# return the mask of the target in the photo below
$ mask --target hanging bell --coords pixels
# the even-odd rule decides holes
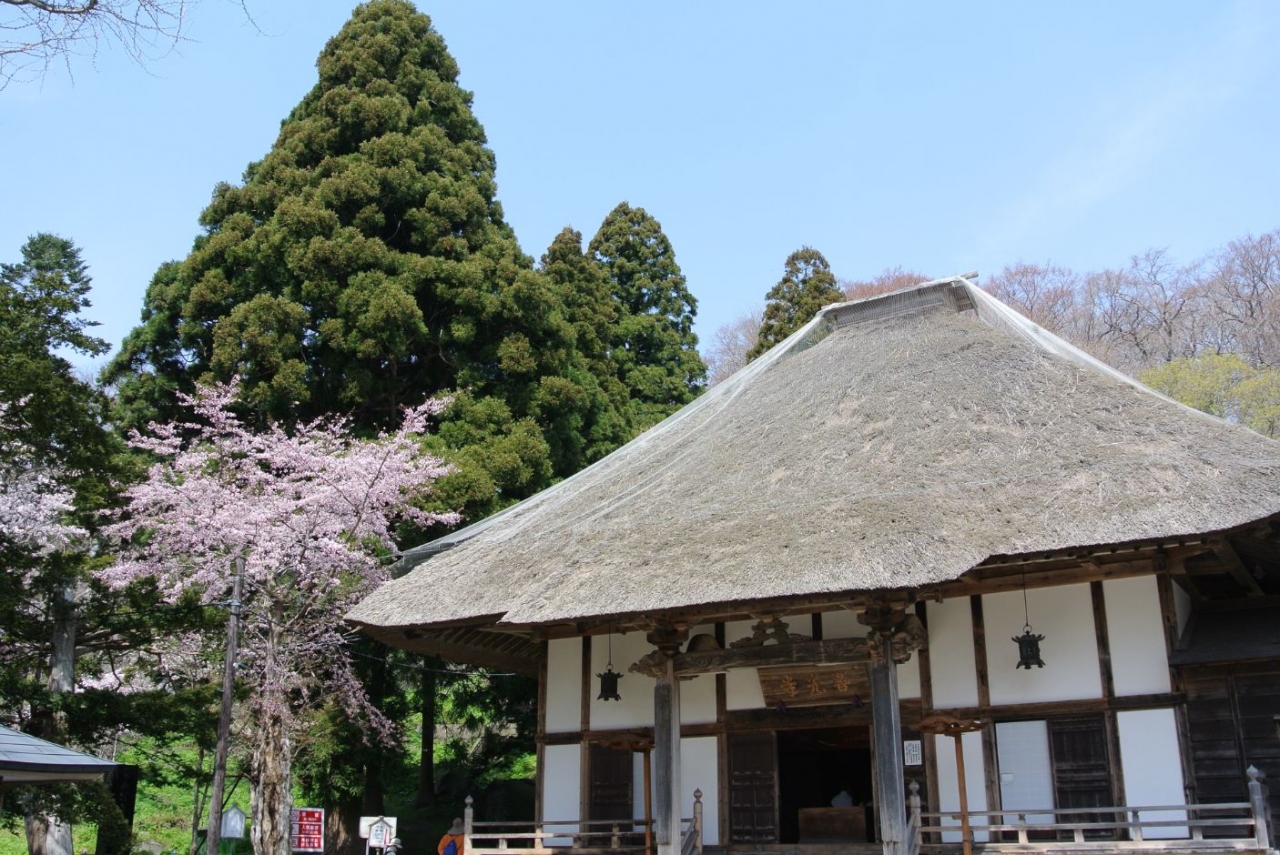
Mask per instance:
[[[1019,661],[1016,668],[1025,668],[1029,670],[1032,666],[1042,668],[1046,665],[1041,658],[1040,649],[1040,641],[1044,640],[1045,636],[1041,634],[1034,634],[1029,624],[1024,626],[1024,632],[1021,636],[1011,638],[1019,646]]]
[[[600,688],[600,692],[597,699],[607,701],[612,700],[617,701],[621,700],[618,690],[618,682],[624,675],[614,671],[611,663],[609,663],[605,671],[596,675],[601,681]]]

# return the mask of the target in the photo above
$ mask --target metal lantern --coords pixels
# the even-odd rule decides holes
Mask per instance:
[[[221,839],[236,840],[245,838],[246,815],[237,805],[233,805],[228,809],[222,812],[221,819]]]
[[[596,673],[601,682],[600,692],[597,699],[606,701],[610,700],[621,701],[618,691],[618,682],[624,675],[614,671],[611,662],[607,665],[606,672]]]
[[[1045,664],[1041,658],[1039,643],[1046,637],[1041,634],[1034,634],[1029,624],[1024,626],[1024,633],[1020,636],[1011,638],[1019,646],[1019,661],[1016,668],[1025,668],[1029,670],[1032,666],[1043,668]]]
[[[596,699],[607,701],[611,700],[620,701],[621,697],[618,691],[618,682],[624,675],[613,670],[611,653],[612,641],[611,631],[609,635],[609,646],[608,663],[605,671],[596,675],[601,681],[600,692]]]
[[[1024,668],[1030,670],[1033,666],[1043,668],[1045,664],[1041,657],[1039,643],[1046,638],[1043,634],[1034,634],[1029,621],[1029,613],[1025,566],[1022,575],[1022,581],[1024,604],[1024,634],[1011,638],[1019,646],[1019,661],[1015,668]]]

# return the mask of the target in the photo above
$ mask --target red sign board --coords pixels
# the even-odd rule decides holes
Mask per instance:
[[[295,808],[292,810],[290,843],[293,852],[323,852],[324,822],[324,810],[315,808]]]

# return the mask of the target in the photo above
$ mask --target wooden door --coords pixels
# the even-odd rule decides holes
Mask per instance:
[[[600,745],[592,745],[590,753],[590,770],[589,819],[593,821],[602,820],[629,820],[634,818],[633,804],[634,756],[630,749],[615,749]]]
[[[1104,718],[1100,714],[1049,719],[1048,729],[1053,771],[1056,808],[1060,809],[1108,807],[1116,805],[1112,791]],[[1068,821],[1111,821],[1111,817],[1094,814],[1081,814],[1064,817]],[[1086,835],[1091,838],[1114,836],[1114,832],[1095,832]]]
[[[736,734],[728,736],[728,774],[729,842],[733,844],[777,843],[777,770],[775,736],[772,732],[746,734]]]
[[[1232,673],[1221,668],[1187,675],[1187,723],[1196,803],[1242,802],[1248,800],[1246,770],[1251,765],[1256,766],[1273,780],[1280,776],[1280,718],[1280,672],[1259,668]],[[1280,821],[1280,799],[1271,798],[1273,826]]]

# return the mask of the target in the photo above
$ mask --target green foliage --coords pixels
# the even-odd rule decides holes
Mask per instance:
[[[1238,353],[1210,354],[1192,358],[1176,360],[1143,372],[1139,377],[1143,383],[1187,405],[1227,420],[1242,424],[1266,436],[1280,439],[1280,369],[1250,366]]]
[[[557,417],[548,422],[548,430],[558,473],[571,474],[604,456],[633,437],[640,417],[614,360],[614,344],[623,310],[621,302],[614,299],[612,282],[606,269],[594,256],[583,251],[581,233],[567,227],[558,234],[542,258],[540,269],[562,302],[564,316],[571,326],[575,350],[580,361],[565,378],[550,378],[542,385],[543,399],[556,404]]]
[[[645,429],[694,399],[701,392],[707,369],[697,350],[697,337],[692,330],[697,301],[689,291],[669,241],[658,222],[642,208],[633,208],[624,201],[608,214],[589,246],[590,255],[603,267],[610,280],[614,299],[620,304],[621,316],[610,343],[617,377],[629,391],[637,418],[637,428]]]
[[[11,405],[8,421],[19,425],[18,437],[37,452],[44,463],[74,473],[69,485],[75,489],[78,507],[93,511],[107,503],[112,472],[108,467],[120,448],[103,426],[106,399],[93,387],[77,378],[71,364],[60,353],[66,350],[90,356],[102,355],[109,348],[105,342],[88,334],[88,329],[96,325],[79,314],[91,305],[87,296],[92,283],[77,248],[65,238],[43,233],[30,238],[21,249],[21,262],[0,265],[0,402]],[[92,514],[82,515],[82,523],[93,524]]]
[[[161,266],[148,289],[141,321],[104,374],[118,389],[117,421],[130,427],[173,415],[175,391],[193,391],[196,382],[240,376],[246,400],[262,418],[290,421],[336,412],[351,413],[359,430],[372,431],[393,421],[400,406],[445,393],[456,396],[432,447],[460,470],[440,488],[439,499],[475,521],[568,475],[629,439],[636,431],[615,371],[603,372],[617,315],[600,270],[558,238],[539,272],[520,250],[495,198],[494,157],[471,107],[471,95],[457,85],[458,68],[429,19],[404,0],[375,0],[360,7],[318,58],[319,81],[286,118],[271,152],[247,168],[241,185],[221,184],[200,219],[204,229],[186,260]],[[687,333],[692,317],[692,298],[682,322]]]
[[[806,246],[790,254],[786,260],[783,277],[766,295],[767,302],[756,345],[748,352],[748,359],[753,359],[779,343],[812,319],[823,306],[840,301],[845,298],[824,256],[817,250]]]

